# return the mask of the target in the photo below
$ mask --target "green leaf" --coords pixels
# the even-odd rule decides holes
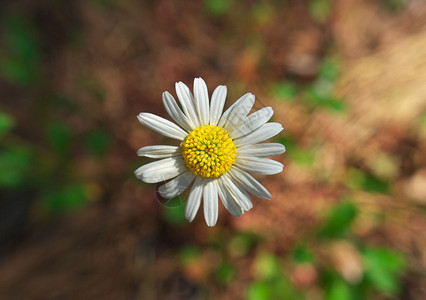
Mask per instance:
[[[346,111],[346,106],[344,102],[340,99],[335,98],[333,94],[334,88],[334,83],[338,76],[340,67],[335,59],[330,57],[326,57],[322,62],[319,71],[318,78],[307,89],[304,94],[304,100],[307,106],[311,108],[321,107],[332,111],[340,113]]]
[[[299,148],[292,151],[294,152],[289,152],[288,155],[289,156],[291,160],[300,165],[305,166],[310,166],[314,163],[315,159],[315,156],[313,152],[305,149]]]
[[[27,149],[17,148],[11,149],[0,149],[0,187],[18,187],[26,184],[30,173],[30,169],[32,165],[33,157],[31,153]]]
[[[297,248],[293,251],[292,255],[295,262],[300,263],[313,263],[314,261],[314,255],[306,245],[300,245],[296,247]]]
[[[62,156],[68,154],[70,150],[72,138],[72,133],[71,129],[67,124],[58,122],[54,122],[47,125],[46,132],[47,138],[49,143],[52,148],[58,155]]]
[[[357,189],[362,188],[363,184],[365,180],[365,174],[360,170],[356,168],[347,168],[345,175],[344,181],[346,186],[352,189]]]
[[[3,24],[4,31],[3,38],[3,48],[2,55],[0,58],[0,74],[6,79],[15,84],[23,85],[33,83],[40,77],[41,69],[41,50],[37,40],[36,33],[33,29],[35,26],[24,16],[14,14],[5,17]]]
[[[388,182],[379,179],[371,175],[366,175],[364,178],[363,186],[362,184],[363,189],[369,192],[375,192],[385,194],[389,193],[389,186]]]
[[[330,99],[322,105],[325,106],[323,107],[330,109],[328,110],[336,112],[338,113],[342,113],[346,111],[346,107],[345,103],[340,100],[336,99]]]
[[[282,136],[277,139],[279,143],[283,144],[285,146],[286,150],[286,154],[288,154],[294,151],[296,151],[297,146],[295,140],[290,137],[286,136]]]
[[[0,137],[1,137],[6,134],[14,127],[15,123],[14,118],[9,115],[5,113],[0,112]]]
[[[0,74],[6,79],[12,83],[22,85],[29,84],[33,82],[37,76],[36,71],[36,67],[29,62],[20,59],[15,57],[0,57]]]
[[[111,139],[108,133],[102,130],[95,130],[91,132],[90,132],[87,138],[86,145],[90,152],[95,156],[99,158],[102,158],[107,152],[111,143]]]
[[[233,1],[231,0],[204,0],[204,6],[207,12],[212,15],[215,16],[219,16],[227,14],[230,10],[233,5]]]
[[[271,299],[294,300],[301,300],[305,299],[304,295],[297,290],[288,278],[281,271],[280,274],[275,275],[274,277],[266,278],[259,280],[255,281],[249,285],[247,292],[247,299]]]
[[[350,228],[351,223],[355,219],[357,212],[356,208],[354,204],[350,202],[342,202],[331,209],[329,213],[325,222],[324,226],[320,229],[319,234],[320,237],[326,237],[330,238],[339,237],[346,233]]]
[[[374,176],[366,173],[359,169],[355,168],[348,168],[345,175],[345,182],[346,186],[355,189],[362,189],[369,192],[373,192],[377,193],[388,194],[389,192],[389,183]]]
[[[327,291],[325,300],[353,300],[351,288],[347,283],[337,276],[334,276],[330,286]]]
[[[185,246],[181,248],[178,255],[179,259],[179,262],[184,265],[186,265],[191,262],[195,260],[199,259],[200,255],[200,250],[194,246]]]
[[[250,300],[259,300],[272,299],[272,291],[268,283],[263,281],[255,281],[249,285],[247,292],[247,299]]]
[[[54,188],[51,190],[46,192],[42,199],[41,205],[43,210],[50,214],[59,214],[76,211],[87,205],[88,201],[87,190],[87,186],[83,184],[78,183],[74,183],[61,188]]]
[[[298,93],[296,85],[293,82],[287,81],[275,84],[272,88],[272,92],[273,96],[285,101],[290,101],[294,100],[297,96]]]
[[[330,13],[331,9],[331,4],[330,0],[311,0],[309,8],[310,14],[313,19],[318,21],[322,21],[326,20]]]
[[[409,2],[410,1],[404,0],[382,0],[388,9],[392,11],[399,11],[405,8]]]
[[[400,279],[401,274],[405,271],[405,262],[402,256],[396,252],[386,248],[366,248],[363,253],[366,269],[366,277],[378,290],[388,294],[397,295],[400,291],[401,284]]]
[[[305,149],[298,147],[295,141],[295,140],[290,137],[286,136],[288,137],[280,137],[276,140],[282,144],[286,147],[286,153],[285,153],[290,159],[292,161],[300,165],[305,166],[311,166],[315,160],[315,156],[314,152],[309,149]]]
[[[340,66],[338,62],[335,58],[331,57],[327,57],[322,60],[319,71],[319,77],[323,80],[329,81],[330,82],[334,82],[338,77],[340,69]]]
[[[255,268],[257,276],[261,278],[272,278],[277,276],[281,274],[282,270],[281,269],[280,263],[276,256],[270,253],[264,253],[257,256],[255,262]]]
[[[422,113],[418,118],[418,122],[419,120],[420,125],[426,125],[426,112]]]
[[[226,285],[231,283],[234,278],[235,278],[236,272],[236,268],[231,263],[227,262],[222,262],[218,267],[216,271],[216,277],[219,282]]]
[[[163,216],[164,218],[169,224],[180,225],[186,224],[185,213],[185,206],[182,202],[182,197],[181,199],[180,195],[169,200],[163,210]]]
[[[321,107],[335,112],[344,112],[346,109],[346,105],[341,100],[334,98],[332,94],[333,90],[333,84],[326,80],[318,79],[320,80],[315,81],[311,87],[307,89],[304,100],[307,106],[311,108]]]
[[[229,249],[232,254],[238,256],[244,256],[248,254],[253,247],[258,241],[259,240],[259,236],[253,233],[249,232],[241,232],[234,236],[229,243]]]
[[[263,2],[265,3],[260,3],[254,6],[252,10],[252,14],[253,18],[258,25],[262,25],[273,19],[274,13],[274,7],[269,3]]]

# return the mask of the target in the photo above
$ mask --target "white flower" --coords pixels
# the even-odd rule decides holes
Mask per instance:
[[[276,135],[283,130],[282,124],[272,122],[267,123],[273,114],[272,107],[265,107],[249,115],[256,97],[250,93],[245,94],[222,114],[227,93],[226,86],[221,85],[214,90],[210,104],[207,87],[203,79],[197,77],[194,81],[194,96],[184,83],[178,82],[175,86],[182,110],[170,93],[164,92],[162,96],[164,105],[167,111],[177,124],[150,113],[140,113],[137,118],[142,124],[167,137],[181,141],[179,146],[160,145],[143,147],[136,152],[140,156],[162,159],[142,166],[135,171],[136,178],[148,183],[154,183],[171,180],[159,187],[159,193],[165,198],[172,198],[182,193],[194,181],[186,203],[185,216],[190,222],[194,219],[203,199],[204,216],[208,226],[215,226],[218,216],[218,196],[229,212],[234,216],[238,217],[253,207],[249,193],[269,201],[272,197],[265,187],[247,172],[268,175],[282,172],[283,164],[265,157],[282,154],[285,150],[284,145],[277,143],[259,143]]]

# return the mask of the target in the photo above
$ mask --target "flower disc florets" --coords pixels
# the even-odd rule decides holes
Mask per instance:
[[[182,149],[182,155],[187,166],[194,174],[204,177],[212,177],[216,178],[226,173],[235,161],[236,148],[232,140],[227,133],[227,131],[217,126],[210,125],[206,125],[197,128],[188,134],[185,140],[181,145]]]

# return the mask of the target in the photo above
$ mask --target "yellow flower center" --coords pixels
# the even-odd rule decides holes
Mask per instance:
[[[185,140],[181,145],[182,149],[182,155],[187,166],[194,174],[204,177],[214,177],[216,178],[226,173],[234,162],[236,153],[236,148],[232,140],[227,133],[227,131],[217,126],[210,125],[206,125],[197,128],[188,134]]]

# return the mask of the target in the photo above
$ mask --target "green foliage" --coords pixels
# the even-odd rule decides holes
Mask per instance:
[[[88,201],[88,188],[85,184],[79,183],[71,183],[62,187],[51,187],[45,191],[45,193],[42,197],[40,205],[42,210],[46,213],[52,215],[65,213],[72,212],[76,211],[87,205]]]
[[[281,269],[280,264],[277,258],[272,254],[268,253],[264,253],[257,256],[255,263],[255,267],[256,273],[259,278],[272,278],[277,276],[281,273]]]
[[[396,252],[386,248],[374,248],[373,247],[364,249],[363,254],[365,264],[367,269],[366,272],[366,278],[372,285],[380,291],[388,294],[397,295],[400,290],[400,277],[405,268],[405,262],[402,256]]]
[[[293,258],[295,262],[300,263],[313,263],[314,261],[314,256],[313,254],[307,245],[300,245],[296,247],[292,253]]]
[[[347,168],[345,175],[344,181],[346,186],[352,189],[360,189],[362,186],[365,179],[365,177],[364,173],[360,170],[356,168]]]
[[[272,93],[273,96],[276,97],[281,100],[286,101],[294,101],[297,96],[298,92],[297,87],[295,83],[290,81],[283,81],[285,82],[280,82],[273,85],[271,89]]]
[[[52,122],[47,125],[46,130],[46,136],[50,146],[55,153],[59,156],[66,156],[69,152],[71,147],[72,139],[72,131],[70,127],[66,123],[58,122]]]
[[[325,223],[319,232],[319,237],[325,237],[329,238],[342,237],[349,231],[351,224],[355,218],[357,214],[357,210],[354,204],[350,202],[344,201],[331,209],[325,221]]]
[[[355,300],[357,299],[353,297],[353,291],[350,285],[339,276],[335,275],[333,277],[332,275],[330,282],[329,281],[329,286],[326,291],[326,295],[325,299],[328,300]]]
[[[252,283],[251,283],[247,291],[247,299],[250,300],[254,300],[273,299],[272,294],[273,292],[269,283],[264,281],[256,281]]]
[[[329,0],[311,0],[310,2],[309,11],[312,18],[317,21],[325,21],[328,17],[331,11],[331,1]]]
[[[409,1],[407,0],[382,0],[382,1],[388,9],[394,11],[398,11],[404,9],[407,5]]]
[[[250,232],[240,232],[233,237],[229,243],[229,249],[232,254],[238,256],[243,256],[247,255],[256,243],[258,242],[259,238],[260,237],[255,234]]]
[[[18,15],[9,15],[2,23],[4,31],[2,45],[2,51],[0,51],[0,75],[13,84],[22,85],[27,85],[33,83],[40,78],[41,68],[41,50],[35,34],[34,25],[26,17]]]
[[[204,6],[206,10],[210,15],[217,16],[221,16],[226,14],[229,12],[233,5],[233,1],[231,0],[204,0]]]
[[[276,299],[295,300],[304,299],[303,294],[299,292],[285,275],[281,266],[281,264],[277,257],[270,253],[263,253],[258,256],[255,261],[256,280],[254,281],[247,287],[246,298],[250,300]]]
[[[33,160],[33,156],[29,149],[22,148],[18,147],[12,147],[14,148],[0,149],[0,188],[14,188],[22,186],[26,184],[28,180],[28,177],[32,172],[30,168]]]
[[[13,117],[5,113],[0,112],[0,138],[6,134],[14,127],[15,123]]]
[[[181,248],[178,255],[179,261],[181,264],[185,265],[193,261],[193,260],[197,260],[200,256],[201,254],[199,249],[192,245],[190,246],[186,246]]]
[[[87,147],[90,152],[95,156],[99,158],[102,158],[107,152],[108,151],[111,144],[111,138],[109,134],[105,131],[101,130],[97,129],[99,130],[94,130],[90,131],[87,137],[86,142]]]
[[[362,189],[368,192],[382,193],[385,194],[389,193],[389,183],[374,176],[363,172],[359,169],[355,168],[349,168],[346,173],[345,180],[345,184],[349,187],[353,189]]]
[[[314,163],[315,159],[315,155],[312,151],[305,149],[299,148],[293,152],[289,153],[289,158],[290,156],[291,161],[303,166],[310,166]]]
[[[379,179],[371,175],[365,175],[363,183],[362,188],[367,191],[370,192],[374,192],[386,194],[389,193],[389,184],[385,181]]]
[[[324,80],[326,80],[330,82],[335,82],[337,79],[340,71],[340,67],[339,63],[335,58],[331,57],[325,57],[321,63],[319,70],[319,77]]]
[[[288,136],[280,136],[277,140],[277,141],[285,146],[286,150],[286,155],[292,152],[296,151],[296,141],[292,138]]]
[[[162,211],[164,220],[170,224],[179,225],[183,225],[187,223],[185,217],[185,207],[182,202],[182,197],[178,196],[167,201],[166,206]]]
[[[273,17],[274,13],[274,8],[268,3],[264,2],[258,4],[254,6],[251,12],[253,17],[257,24],[261,25],[267,23]]]
[[[338,113],[344,112],[346,109],[346,107],[342,101],[334,98],[331,94],[333,85],[329,82],[322,80],[318,80],[309,88],[307,90],[305,95],[306,97],[308,107],[309,106],[312,108],[318,107],[322,107]]]
[[[340,99],[336,99],[333,95],[334,84],[338,76],[340,68],[339,64],[337,60],[331,57],[325,57],[320,66],[318,74],[318,78],[306,89],[305,94],[305,101],[307,106],[311,108],[321,107],[332,111],[340,113],[345,111],[346,107]]]
[[[314,163],[315,159],[315,152],[309,149],[305,149],[297,146],[296,141],[292,138],[287,136],[285,137],[280,137],[278,138],[278,142],[282,144],[286,147],[286,156],[289,157],[290,161],[297,164],[301,166],[310,166]]]
[[[225,262],[220,263],[215,272],[216,279],[217,279],[220,284],[226,285],[230,284],[235,277],[236,275],[236,269],[234,265],[233,265],[229,262],[225,261]]]
[[[426,112],[425,112],[421,114],[418,119],[421,126],[422,125],[426,125]]]

